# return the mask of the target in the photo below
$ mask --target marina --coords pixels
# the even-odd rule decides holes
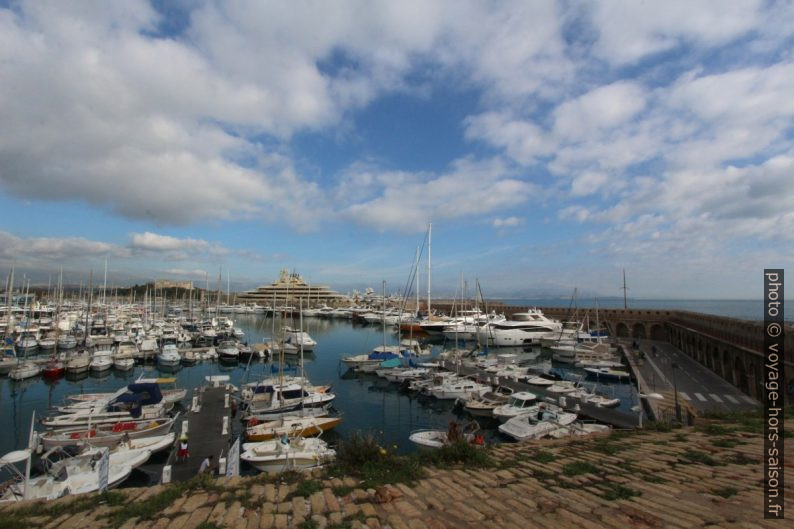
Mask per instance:
[[[166,336],[193,336],[172,349],[176,361],[163,362],[156,346],[147,354],[140,354],[143,337],[134,342],[133,369],[112,368],[65,373],[64,378],[38,375],[20,380],[0,377],[1,420],[12,426],[0,445],[6,453],[25,445],[31,413],[48,418],[66,399],[89,404],[93,394],[113,395],[120,387],[134,388],[137,381],[170,382],[182,390],[172,411],[174,439],[167,456],[158,456],[131,473],[130,484],[184,481],[196,475],[203,460],[210,455],[225,468],[233,440],[241,437],[242,473],[282,466],[258,462],[272,450],[280,451],[279,436],[289,435],[294,450],[306,439],[322,435],[323,442],[314,454],[330,453],[338,441],[356,432],[370,432],[399,453],[411,453],[419,445],[443,446],[451,424],[476,425],[468,439],[487,444],[514,442],[515,434],[491,414],[492,405],[474,413],[467,403],[493,390],[505,395],[500,402],[510,399],[510,394],[528,395],[535,400],[533,410],[558,410],[562,421],[528,430],[557,435],[580,435],[605,429],[636,429],[651,420],[669,418],[670,400],[665,401],[668,410],[646,396],[655,391],[673,398],[666,377],[647,379],[660,369],[635,360],[635,343],[597,338],[584,334],[581,361],[551,340],[549,349],[534,337],[518,347],[478,346],[480,340],[488,342],[490,331],[467,342],[440,334],[416,334],[417,341],[397,332],[401,319],[385,326],[385,296],[370,305],[347,311],[342,317],[291,309],[233,313],[235,318],[205,317],[206,325],[187,324],[177,312],[151,328],[164,330]],[[261,380],[273,385],[286,384],[271,397],[286,404],[288,391],[297,391],[296,406],[281,411],[244,402],[256,395]],[[76,422],[69,415],[43,419],[42,427],[67,418],[73,425],[120,421],[111,413]],[[565,332],[537,309],[544,335]],[[739,401],[751,409],[758,403],[746,395],[732,396],[719,389],[726,402]],[[45,367],[53,358],[25,353],[25,362]],[[534,311],[518,314],[516,325],[498,323],[493,332],[523,326],[521,314],[534,318]],[[654,356],[661,363],[676,352],[659,343]],[[191,457],[180,462],[178,452],[182,440],[188,441]],[[298,412],[304,418],[281,423],[272,420]],[[304,387],[328,392],[331,401],[304,391]],[[64,360],[85,354],[76,346]],[[693,398],[685,391],[678,393],[684,404]],[[655,342],[644,341],[639,348],[648,350]],[[621,367],[587,368],[600,363]],[[152,417],[162,416],[158,408],[151,408]],[[90,336],[95,343],[103,343],[100,336]],[[380,319],[360,316],[381,313]],[[302,340],[311,346],[300,352]],[[313,426],[327,421],[329,428]],[[333,411],[335,419],[322,418]],[[289,342],[298,335],[297,347]],[[558,350],[567,352],[557,361]]]

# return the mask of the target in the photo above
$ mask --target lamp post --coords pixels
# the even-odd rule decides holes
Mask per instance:
[[[672,371],[674,390],[674,403],[676,416],[676,420],[681,424],[681,410],[679,404],[677,388],[676,375],[676,371],[678,367],[677,363],[673,362],[671,365]]]

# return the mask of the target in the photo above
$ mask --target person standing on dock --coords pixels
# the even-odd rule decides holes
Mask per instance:
[[[180,438],[179,448],[177,452],[177,462],[183,462],[187,460],[189,456],[188,443],[188,439],[187,435],[183,434]]]

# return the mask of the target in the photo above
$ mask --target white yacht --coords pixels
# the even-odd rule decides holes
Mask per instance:
[[[494,321],[480,327],[477,332],[477,338],[480,343],[499,347],[506,346],[519,346],[539,344],[541,338],[551,332],[559,332],[562,326],[560,322],[549,319],[539,309],[532,309],[522,313],[515,313],[512,318],[502,321]]]
[[[536,413],[528,413],[516,416],[498,427],[499,431],[504,434],[518,441],[522,441],[532,439],[538,439],[547,436],[556,431],[561,427],[568,425],[574,422],[577,418],[577,414],[560,411],[549,411],[539,407]]]
[[[104,371],[113,367],[114,362],[112,352],[108,350],[100,350],[95,352],[90,362],[89,367],[91,371]]]
[[[313,351],[317,343],[307,332],[296,329],[293,329],[289,327],[284,327],[285,338],[284,342],[300,348],[302,344],[304,352],[309,352]]]
[[[505,422],[514,417],[533,411],[538,404],[538,400],[535,394],[527,392],[517,392],[511,395],[507,403],[493,409],[493,416],[501,422]]]
[[[181,358],[177,346],[171,342],[163,345],[161,350],[157,357],[157,364],[163,366],[175,366],[180,364]]]
[[[293,470],[303,470],[320,467],[335,458],[336,452],[328,446],[326,442],[318,438],[298,438],[293,439],[275,440],[252,443],[243,443],[240,459],[247,462],[261,472],[278,473]]]
[[[470,379],[457,378],[444,380],[441,384],[428,388],[429,394],[438,399],[468,399],[475,395],[480,396],[492,389],[489,385],[482,384]]]
[[[221,342],[217,348],[217,352],[220,360],[229,361],[238,361],[240,352],[236,342],[230,340],[226,340]]]

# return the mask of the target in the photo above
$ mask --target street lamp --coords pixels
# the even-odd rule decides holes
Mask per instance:
[[[676,420],[680,423],[682,422],[681,415],[681,410],[679,404],[677,388],[676,375],[676,371],[678,367],[677,363],[673,362],[671,365],[672,371],[674,390],[674,403],[676,416]]]

